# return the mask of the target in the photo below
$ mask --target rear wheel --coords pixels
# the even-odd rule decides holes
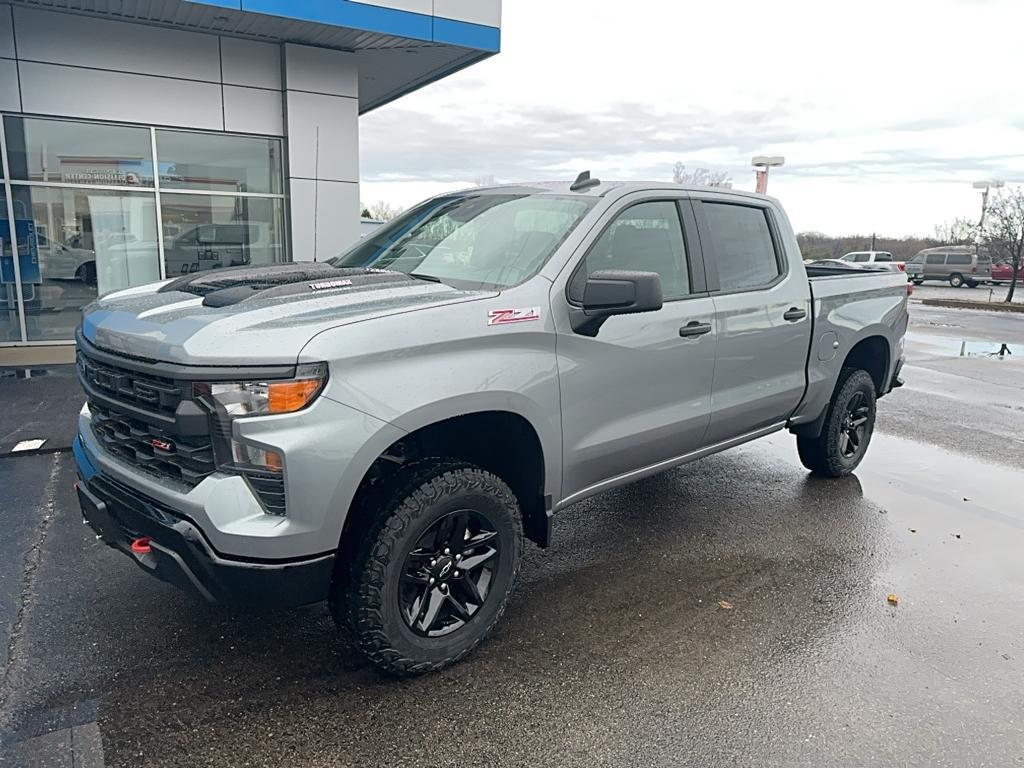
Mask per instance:
[[[978,283],[975,281],[967,281],[967,286],[972,289],[977,287]]]
[[[949,282],[952,287],[957,288],[961,287],[964,283],[964,279],[962,275],[958,273],[953,273],[949,278]]]
[[[432,459],[410,465],[393,478],[387,499],[358,549],[350,578],[338,582],[348,584],[348,596],[335,596],[330,603],[339,623],[354,630],[361,649],[372,662],[388,673],[405,676],[438,670],[465,657],[482,641],[503,613],[518,572],[522,548],[522,525],[517,498],[500,478],[469,463],[452,459]]]
[[[921,279],[912,279],[913,284],[919,286],[923,284],[925,280]]]
[[[866,371],[846,367],[842,371],[820,435],[814,438],[798,436],[797,441],[799,457],[804,466],[814,474],[825,477],[840,477],[851,473],[864,457],[872,436],[876,415],[876,396],[874,380]]]

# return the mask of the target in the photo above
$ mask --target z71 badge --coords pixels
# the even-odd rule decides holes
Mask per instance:
[[[529,308],[501,309],[491,310],[488,314],[488,326],[540,320],[540,307],[531,307]]]

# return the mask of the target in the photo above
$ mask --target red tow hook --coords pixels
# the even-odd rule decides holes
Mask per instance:
[[[151,537],[141,537],[132,541],[131,546],[132,552],[139,555],[149,554],[151,551]]]

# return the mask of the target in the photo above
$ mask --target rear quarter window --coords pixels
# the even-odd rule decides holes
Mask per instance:
[[[951,265],[970,265],[972,262],[972,256],[968,254],[949,254],[947,257],[946,264]]]

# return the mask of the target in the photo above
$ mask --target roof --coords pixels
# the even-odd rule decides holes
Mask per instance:
[[[923,249],[917,253],[933,253],[937,252],[946,253],[966,253],[973,254],[978,247],[974,245],[942,245]],[[983,247],[981,250],[985,250]]]
[[[275,43],[288,42],[352,52],[360,72],[359,93],[360,113],[366,112],[494,54],[500,50],[501,0],[287,0],[12,0],[16,4],[130,22],[171,27]]]
[[[731,188],[711,187],[704,185],[682,185],[664,182],[624,181],[601,181],[593,186],[577,191],[571,189],[572,181],[544,181],[542,182],[525,182],[479,188],[473,188],[479,192],[514,192],[518,190],[535,193],[569,194],[599,197],[603,197],[614,191],[623,195],[635,192],[658,190],[702,193],[715,192],[762,201],[772,199],[767,196]],[[461,190],[464,192],[473,190]]]

